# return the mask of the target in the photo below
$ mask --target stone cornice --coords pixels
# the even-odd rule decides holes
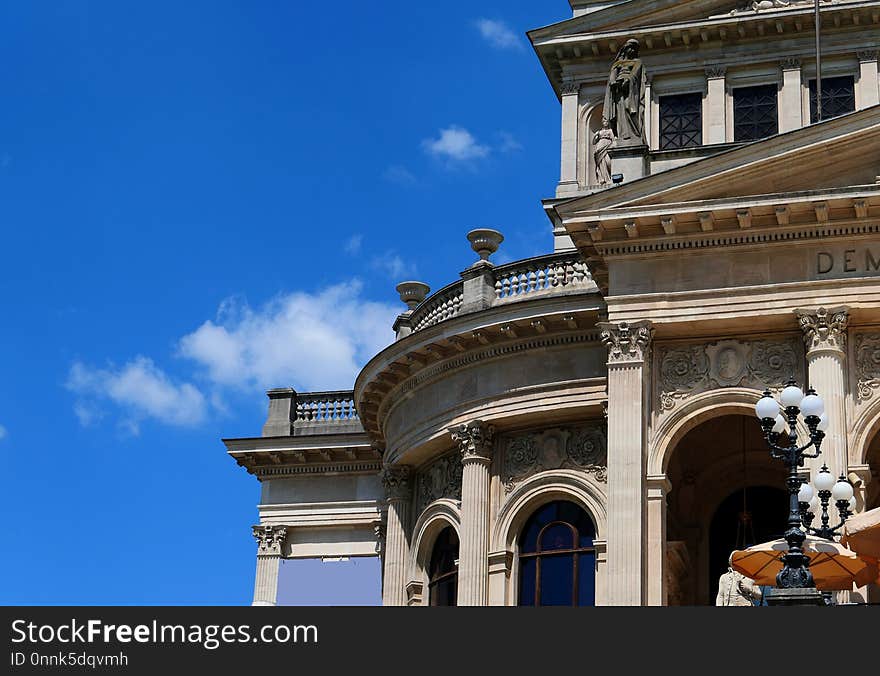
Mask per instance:
[[[270,525],[258,525],[252,527],[253,535],[257,542],[258,547],[257,556],[280,556],[282,553],[282,549],[287,536],[288,529],[286,526]]]
[[[474,420],[449,429],[452,440],[456,443],[461,454],[463,465],[472,462],[488,462],[492,459],[495,427],[480,420]]]
[[[644,361],[649,353],[653,335],[653,329],[650,321],[637,321],[616,323],[604,322],[597,325],[602,329],[601,339],[608,349],[609,353],[608,364],[611,366]]]
[[[849,308],[845,306],[838,306],[829,308],[806,309],[800,308],[794,310],[801,328],[808,353],[829,350],[843,353],[846,345],[847,328],[849,320]]]

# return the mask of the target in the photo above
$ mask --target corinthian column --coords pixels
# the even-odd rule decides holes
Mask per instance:
[[[845,348],[848,319],[848,308],[844,306],[839,307],[795,310],[805,341],[809,383],[823,399],[829,422],[820,457],[810,460],[811,472],[826,462],[835,476],[847,472],[847,427],[845,397],[846,389],[846,363]]]
[[[407,606],[406,591],[406,565],[409,549],[409,517],[411,497],[410,470],[409,466],[394,466],[384,468],[382,475],[387,501],[387,521],[385,533],[384,548],[383,605],[388,606]]]
[[[608,472],[607,605],[641,605],[645,603],[646,511],[645,485],[646,393],[650,348],[653,332],[649,321],[600,323],[602,341],[609,349],[607,385],[608,393]]]
[[[258,544],[257,559],[253,606],[276,606],[278,574],[283,545],[286,539],[288,530],[286,526],[266,525],[266,526],[252,526],[253,534]]]
[[[457,604],[461,606],[488,606],[488,556],[489,534],[489,468],[491,461],[493,446],[494,427],[476,420],[449,430],[461,453],[463,470],[462,476],[461,529]]]

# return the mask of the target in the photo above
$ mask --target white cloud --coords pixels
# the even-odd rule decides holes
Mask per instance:
[[[509,28],[503,21],[483,18],[476,21],[476,26],[484,40],[485,40],[492,46],[499,49],[522,49],[523,45],[520,37]]]
[[[405,281],[404,278],[414,276],[416,270],[414,265],[406,263],[400,256],[392,252],[387,252],[385,255],[373,258],[371,262],[371,267],[383,272],[388,277],[396,282]]]
[[[387,181],[401,185],[415,185],[417,181],[416,177],[405,167],[401,165],[391,165],[383,172],[382,176]]]
[[[180,340],[180,354],[198,363],[215,386],[247,389],[292,386],[303,391],[351,388],[359,369],[367,360],[393,340],[391,325],[403,307],[368,301],[362,297],[362,284],[356,280],[333,285],[316,293],[295,292],[280,296],[254,310],[241,298],[229,298],[221,304],[216,321],[208,321]]]
[[[8,436],[8,432],[6,428],[2,425],[0,425],[0,442]]]
[[[502,130],[499,134],[501,141],[499,149],[500,151],[506,153],[521,151],[523,148],[522,144],[511,134]]]
[[[167,424],[182,426],[196,425],[204,419],[206,412],[205,398],[197,388],[189,383],[176,383],[147,357],[139,356],[121,367],[94,368],[77,361],[71,367],[66,386],[79,397],[74,409],[82,424],[88,425],[101,416],[96,403],[107,400],[117,405],[126,416],[120,424],[133,433],[137,434],[139,422],[146,418],[153,418]]]
[[[360,251],[363,239],[363,235],[359,234],[356,234],[349,237],[346,241],[343,247],[344,251],[349,254],[355,254]]]
[[[463,128],[453,125],[440,131],[439,137],[435,139],[426,139],[423,143],[426,150],[432,155],[455,161],[463,161],[485,157],[489,154],[490,150],[488,146],[479,144],[471,133]]]

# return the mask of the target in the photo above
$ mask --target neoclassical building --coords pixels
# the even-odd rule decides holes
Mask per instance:
[[[752,407],[764,388],[779,389],[790,377],[815,388],[825,399],[831,422],[820,461],[854,481],[858,511],[880,505],[880,86],[878,79],[880,0],[832,0],[821,3],[821,99],[817,101],[813,0],[571,0],[573,17],[527,34],[561,105],[561,172],[556,194],[543,202],[554,236],[554,252],[500,266],[490,261],[499,240],[490,231],[470,234],[475,254],[448,285],[432,293],[418,283],[401,283],[402,311],[395,324],[396,340],[367,362],[350,391],[301,393],[289,388],[272,389],[262,437],[224,440],[229,454],[261,483],[254,604],[274,604],[281,558],[381,556],[383,564],[383,600],[386,605],[710,605],[731,549],[780,536],[786,516],[785,469],[768,454]],[[860,599],[879,601],[880,589],[861,589]]]

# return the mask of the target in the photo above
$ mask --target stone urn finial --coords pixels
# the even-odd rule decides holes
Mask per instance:
[[[504,237],[499,231],[491,229],[476,229],[471,231],[467,234],[467,238],[471,244],[472,249],[479,255],[481,261],[488,261],[489,256],[498,250],[499,246],[503,241]]]
[[[404,281],[397,285],[396,289],[399,294],[401,301],[405,303],[410,311],[414,310],[426,297],[430,291],[430,287],[426,284],[416,281]]]

